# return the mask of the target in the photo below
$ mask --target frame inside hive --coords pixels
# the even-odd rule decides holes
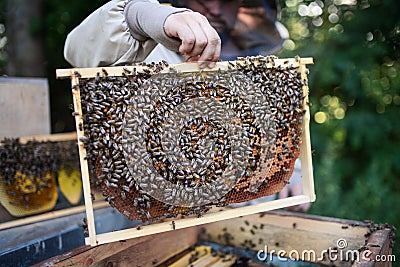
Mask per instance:
[[[78,177],[75,172],[73,176],[65,176],[66,172],[62,173],[64,181],[60,181],[59,173],[55,174],[57,182],[54,181],[54,189],[59,191],[52,195],[52,198],[44,201],[45,205],[35,205],[40,197],[44,195],[43,191],[37,192],[14,193],[16,189],[14,184],[7,186],[6,181],[11,177],[0,176],[0,206],[3,216],[0,216],[0,230],[14,227],[45,220],[56,217],[60,217],[84,211],[85,207],[81,204],[81,192],[74,187],[67,187],[75,182],[75,178],[81,180],[80,173]],[[10,146],[12,141],[19,149],[23,149],[27,143],[32,142],[32,146],[36,147],[37,151],[46,147],[51,148],[53,143],[62,143],[67,142],[76,145],[76,132],[63,133],[44,135],[27,136],[15,138],[3,139],[0,143],[0,148],[6,144]],[[0,154],[7,158],[6,168],[12,168],[12,164],[17,164],[21,171],[26,171],[30,165],[41,166],[52,163],[42,161],[37,154],[34,163],[29,157],[21,159],[14,158],[14,155],[7,155],[9,150],[2,150]],[[26,209],[21,203],[17,204],[12,201],[19,195],[23,195],[23,200],[28,201],[34,208]],[[51,154],[53,162],[57,160],[54,157],[61,155],[61,151],[70,149],[70,145],[65,145],[63,150],[59,146],[60,151],[58,155],[54,150]],[[63,201],[63,208],[57,207],[55,203],[59,201],[60,197],[69,197],[68,203]],[[65,155],[69,165],[70,164],[74,153],[72,152]],[[76,168],[73,166],[75,170],[79,171],[79,157],[76,152]],[[103,207],[105,203],[96,203],[94,207]],[[31,158],[33,157],[33,150],[28,150],[32,153]],[[65,167],[63,166],[56,166],[59,168]],[[27,179],[28,183],[32,180]],[[9,149],[16,150],[10,147]],[[12,161],[10,166],[10,160]]]
[[[308,106],[307,64],[312,64],[312,58],[277,59],[276,57],[260,58],[251,60],[252,63],[260,59],[264,60],[264,67],[271,69],[280,69],[288,67],[295,70],[300,75],[303,83],[301,88],[304,95],[302,106],[305,112],[300,126],[302,130],[301,134],[300,153],[299,157],[301,161],[302,168],[301,172],[302,176],[303,194],[253,205],[230,209],[213,209],[199,218],[193,218],[175,219],[173,222],[169,221],[142,226],[140,230],[134,229],[127,229],[110,233],[96,234],[90,188],[89,171],[85,144],[88,140],[85,136],[83,124],[80,79],[99,79],[102,77],[125,77],[140,72],[148,74],[151,76],[156,74],[156,72],[173,74],[207,72],[209,73],[223,71],[232,71],[232,66],[240,66],[246,68],[250,61],[246,58],[231,62],[218,62],[215,68],[199,71],[197,64],[187,63],[179,64],[167,67],[164,66],[164,69],[155,71],[154,65],[142,65],[119,67],[97,68],[67,69],[57,70],[57,78],[67,77],[71,78],[79,150],[83,183],[88,226],[89,238],[85,241],[91,245],[111,242],[119,240],[162,232],[236,217],[268,210],[276,209],[285,207],[315,201],[312,168],[310,139],[309,130],[309,122],[310,118]]]

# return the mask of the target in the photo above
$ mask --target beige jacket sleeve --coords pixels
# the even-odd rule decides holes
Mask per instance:
[[[143,61],[159,42],[163,44],[170,49],[177,51],[179,44],[177,40],[166,36],[163,27],[164,22],[167,16],[173,13],[183,11],[173,7],[162,6],[156,1],[136,0],[114,0],[107,3],[95,11],[90,15],[72,31],[68,34],[64,48],[64,57],[73,67],[89,67],[123,65]]]

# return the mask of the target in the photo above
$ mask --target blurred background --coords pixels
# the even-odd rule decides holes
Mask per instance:
[[[377,223],[388,223],[400,229],[400,14],[400,2],[396,0],[287,0],[281,2],[281,21],[288,29],[290,37],[284,44],[284,49],[276,56],[283,57],[314,57],[315,64],[309,66],[310,71],[309,80],[311,105],[311,132],[314,172],[317,199],[308,212],[312,214],[358,220],[371,220]],[[91,12],[107,1],[57,0],[0,0],[0,71],[2,75],[24,77],[44,77],[48,79],[50,90],[51,122],[52,133],[74,131],[75,127],[69,106],[72,102],[69,80],[55,80],[55,69],[72,67],[63,59],[63,48],[66,35]],[[394,251],[400,262],[399,244]]]

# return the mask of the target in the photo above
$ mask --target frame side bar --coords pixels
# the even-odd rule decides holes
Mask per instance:
[[[79,78],[75,74],[71,78],[73,99],[74,111],[78,113],[75,117],[76,126],[78,142],[78,146],[80,159],[80,163],[82,179],[84,196],[86,210],[88,233],[89,231],[89,245],[96,245],[96,235],[94,217],[94,213],[92,200],[90,188],[89,171],[88,169],[87,154],[85,147],[84,139],[84,131],[83,127],[79,127],[79,125],[83,125],[82,110],[80,96]]]
[[[302,80],[304,83],[303,88],[303,92],[306,97],[304,98],[303,103],[303,107],[306,113],[303,115],[302,130],[303,128],[302,138],[302,142],[300,150],[301,152],[300,156],[302,181],[303,193],[309,196],[311,202],[314,202],[316,198],[314,186],[313,172],[312,159],[311,143],[309,126],[310,122],[310,111],[308,102],[309,100],[309,91],[307,75],[307,69],[305,65],[301,65],[299,69],[301,76]]]

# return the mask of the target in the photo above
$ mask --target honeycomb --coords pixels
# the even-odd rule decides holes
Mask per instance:
[[[51,210],[55,207],[59,194],[58,187],[71,205],[78,204],[82,194],[81,177],[79,170],[79,156],[76,141],[67,141],[59,142],[31,140],[27,142],[22,142],[17,138],[6,138],[0,142],[0,202],[8,211],[12,216],[19,217],[39,213]],[[67,192],[63,189],[67,187]]]
[[[130,220],[155,221],[165,218],[190,215],[201,216],[215,206],[219,207],[251,200],[277,193],[288,183],[294,168],[294,164],[300,153],[303,115],[306,95],[303,89],[304,84],[298,67],[293,67],[289,64],[275,66],[276,56],[264,57],[245,57],[229,63],[227,70],[197,71],[179,71],[164,62],[157,64],[143,64],[132,70],[124,67],[122,75],[110,75],[104,68],[91,77],[79,77],[79,82],[72,90],[79,89],[83,123],[78,126],[85,133],[81,139],[86,149],[91,182],[100,188],[109,203]]]

